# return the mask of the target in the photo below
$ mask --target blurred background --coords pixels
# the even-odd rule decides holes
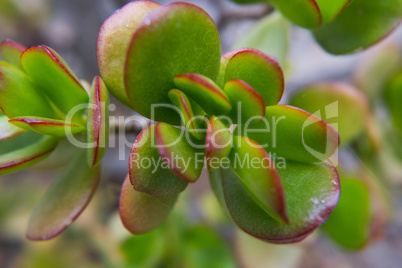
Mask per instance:
[[[53,170],[45,170],[39,165],[27,170],[2,177],[0,181],[0,267],[201,267],[338,267],[388,267],[400,267],[402,259],[402,168],[397,164],[393,165],[388,180],[392,186],[384,190],[393,208],[392,217],[386,227],[384,237],[359,251],[344,250],[319,231],[298,244],[277,246],[261,242],[239,231],[224,215],[210,190],[206,174],[183,195],[173,213],[164,225],[148,235],[137,237],[131,236],[121,224],[118,213],[120,187],[128,171],[127,157],[120,162],[117,148],[107,150],[103,163],[101,183],[92,201],[77,221],[60,236],[48,242],[29,242],[24,235],[31,212],[51,181],[58,173],[57,164]],[[0,41],[9,38],[28,46],[44,44],[53,48],[64,58],[79,78],[91,81],[99,73],[96,60],[96,42],[99,30],[105,18],[129,1],[119,0],[0,0]],[[288,42],[284,42],[279,50],[287,56],[276,55],[284,68],[286,75],[286,89],[282,103],[287,103],[289,94],[306,85],[322,81],[334,81],[353,82],[358,72],[371,60],[390,48],[402,50],[402,26],[381,42],[363,52],[345,56],[334,56],[327,53],[315,42],[310,31],[289,24],[290,29],[287,34]],[[222,41],[222,53],[226,52],[241,42],[254,24],[271,12],[271,8],[266,5],[239,6],[227,0],[194,0],[189,2],[199,5],[209,13],[219,27]],[[112,98],[112,102],[118,107],[113,115],[133,115],[131,111]],[[134,133],[126,139],[132,143],[135,138]],[[162,5],[173,1],[154,0]],[[125,147],[127,156],[130,148]],[[118,139],[112,134],[110,139]]]

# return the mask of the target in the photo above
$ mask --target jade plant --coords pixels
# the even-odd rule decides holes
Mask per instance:
[[[1,51],[6,62],[0,62],[0,107],[3,113],[0,121],[1,143],[12,145],[0,155],[0,174],[4,175],[29,167],[46,158],[67,140],[76,154],[64,174],[52,184],[32,214],[26,237],[32,240],[45,240],[55,237],[77,218],[93,195],[100,178],[100,164],[107,146],[109,109],[108,91],[118,100],[152,122],[137,137],[131,150],[128,165],[128,174],[123,183],[120,199],[120,215],[124,226],[134,234],[145,234],[161,224],[173,208],[176,201],[189,184],[197,181],[206,162],[211,186],[222,208],[243,231],[264,241],[275,243],[292,243],[304,239],[325,221],[337,204],[340,193],[339,174],[329,159],[339,147],[339,135],[330,124],[305,110],[287,105],[279,105],[284,89],[284,75],[276,59],[257,50],[244,48],[221,55],[220,38],[216,25],[206,12],[192,4],[179,2],[163,5],[148,1],[135,1],[128,4],[110,16],[104,23],[100,31],[97,44],[97,54],[100,76],[94,79],[91,87],[86,89],[61,57],[48,46],[26,47],[12,41],[3,41]],[[22,146],[18,139],[23,135],[34,138]]]
[[[280,11],[284,16],[297,25],[312,30],[315,38],[320,45],[327,51],[334,54],[345,54],[355,52],[366,48],[381,40],[400,24],[402,15],[402,0],[372,0],[370,1],[362,0],[258,0],[231,0],[239,4],[268,3]]]

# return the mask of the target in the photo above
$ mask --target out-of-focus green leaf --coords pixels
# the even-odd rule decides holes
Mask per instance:
[[[242,136],[247,136],[254,140],[264,148],[267,152],[271,153],[273,157],[278,156],[297,161],[306,162],[312,162],[323,161],[331,156],[337,150],[339,143],[339,134],[328,124],[317,117],[303,110],[291,106],[283,105],[271,106],[266,107],[266,111],[265,120],[260,121],[243,128],[238,125],[237,132]]]
[[[26,131],[22,133],[21,134],[14,137],[2,140],[0,140],[0,153],[1,155],[26,147],[40,140],[43,136],[43,135],[33,131]]]
[[[128,49],[125,73],[125,81],[128,96],[135,110],[143,116],[151,118],[151,104],[169,104],[168,91],[175,88],[173,78],[177,75],[187,73],[195,73],[203,75],[213,80],[217,78],[220,60],[220,41],[218,32],[215,24],[208,14],[198,7],[188,3],[176,2],[157,8],[146,17],[137,30]],[[155,118],[151,119],[178,125],[181,117],[173,110],[165,107],[155,109]]]
[[[323,24],[324,23],[331,21],[344,10],[347,6],[353,0],[329,0],[331,1],[325,0],[315,0],[319,7],[322,17]]]
[[[26,131],[22,128],[17,127],[12,124],[11,124],[7,121],[9,120],[6,116],[2,115],[0,115],[0,140],[2,140],[14,137],[19,135]]]
[[[174,81],[175,85],[186,94],[201,106],[206,113],[210,115],[218,115],[226,113],[230,111],[232,107],[230,102],[228,98],[224,92],[210,79],[204,76],[197,74],[183,74],[175,76]]]
[[[331,22],[322,25],[319,29],[315,30],[314,34],[316,39],[326,51],[335,54],[343,54],[355,52],[366,48],[382,39],[399,24],[402,16],[402,0],[353,0],[349,6],[336,18]]]
[[[163,198],[152,196],[136,191],[131,185],[129,177],[127,176],[123,184],[120,197],[120,216],[124,226],[129,231],[134,234],[144,234],[151,231],[160,225],[162,221],[166,218],[172,209],[177,199],[177,195],[169,198]]]
[[[267,106],[276,105],[280,100],[282,96],[284,88],[284,79],[282,70],[277,61],[273,58],[255,49],[241,49],[232,51],[222,56],[220,73],[219,74],[218,85],[222,86],[228,81],[234,79],[239,79],[244,81],[259,93]]]
[[[228,156],[231,150],[233,139],[232,133],[230,131],[218,117],[212,116],[209,121],[206,138],[206,151],[205,155],[208,169],[212,170],[213,169],[220,167],[221,161]]]
[[[214,194],[218,201],[221,206],[222,209],[226,215],[230,215],[227,209],[225,200],[224,195],[222,181],[223,174],[222,173],[222,168],[217,168],[219,169],[209,170],[209,182]]]
[[[85,159],[87,157],[83,152],[82,155],[76,158],[63,176],[53,182],[35,209],[31,216],[27,232],[27,238],[31,240],[48,240],[58,235],[68,227],[81,213],[85,209],[96,189],[100,179],[100,170],[98,167],[94,168],[89,168]]]
[[[89,148],[87,153],[88,159],[88,164],[92,167],[98,165],[101,161],[103,157],[108,143],[109,131],[109,96],[105,85],[100,77],[96,77],[93,82],[90,91],[90,98],[88,115],[87,124],[87,139]]]
[[[25,71],[32,79],[37,86],[46,92],[47,95],[64,114],[68,114],[72,109],[78,105],[88,103],[88,95],[78,79],[64,60],[52,49],[46,46],[37,46],[25,50],[21,57],[21,63]],[[78,121],[78,116],[83,114],[84,109],[77,110],[77,119]]]
[[[369,113],[368,106],[368,102],[365,95],[349,84],[335,83],[321,83],[308,86],[295,93],[290,99],[290,105],[303,109],[330,123],[333,127],[339,131],[342,144],[346,144],[353,139],[355,139],[365,128]]]
[[[251,87],[245,82],[241,80],[233,79],[235,80],[230,80],[225,84],[224,91],[232,104],[232,109],[229,115],[232,120],[234,124],[242,124],[247,123],[249,119],[258,120],[258,118],[263,119],[265,115],[265,103],[261,96]]]
[[[185,136],[183,131],[166,123],[157,123],[155,127],[155,136],[159,151],[165,164],[179,177],[185,181],[190,182],[195,182],[200,177],[204,161],[204,152],[201,150],[194,147],[198,145],[192,142],[189,138]]]
[[[288,54],[289,44],[289,32],[290,24],[279,12],[275,12],[270,14],[253,25],[251,27],[248,32],[238,38],[231,48],[233,49],[248,48],[256,49],[273,56],[276,57],[281,66],[285,66]]]
[[[387,102],[389,109],[391,113],[394,124],[399,131],[402,132],[402,108],[401,104],[402,96],[402,72],[400,72],[394,76],[388,83],[385,90],[385,98]]]
[[[9,63],[19,68],[21,68],[21,63],[20,58],[23,52],[26,48],[26,47],[14,41],[10,40],[5,40],[0,43],[0,52],[4,59]]]
[[[253,200],[267,213],[273,218],[279,222],[288,223],[284,193],[280,177],[276,169],[273,161],[265,150],[254,141],[248,138],[238,136],[233,138],[234,146],[230,156],[231,162],[231,167],[238,177]]]
[[[160,6],[159,4],[149,1],[131,1],[123,7],[112,14],[103,24],[100,30],[97,43],[97,56],[99,69],[102,77],[108,89],[118,100],[131,107],[125,88],[124,81],[124,72],[127,50],[133,35],[147,15],[153,10]]]
[[[167,164],[164,163],[157,147],[155,129],[155,125],[151,125],[140,133],[137,137],[130,152],[129,167],[129,176],[132,184],[135,190],[141,192],[158,197],[170,197],[175,196],[184,190],[188,183],[180,178],[171,171]]]
[[[60,120],[30,116],[24,117],[16,117],[9,120],[8,122],[22,129],[28,130],[32,130],[39,133],[44,135],[57,136],[62,137],[71,134],[75,134],[84,131],[85,127],[79,124]]]
[[[38,89],[33,86],[31,79],[26,76],[22,71],[10,64],[4,62],[0,62],[0,106],[5,115],[10,118],[24,116],[36,116],[48,118],[55,118],[55,112],[45,97],[43,93],[38,91]]]
[[[327,233],[338,243],[342,246],[349,249],[360,249],[368,242],[371,222],[371,209],[369,191],[367,186],[360,180],[353,178],[341,179],[341,195],[338,204],[328,219],[328,220],[323,226]]]
[[[285,197],[285,201],[289,222],[288,224],[282,223],[269,216],[252,198],[236,175],[229,169],[224,169],[223,174],[223,187],[226,205],[232,218],[239,227],[246,232],[262,240],[273,243],[288,243],[297,242],[303,239],[312,232],[324,222],[334,208],[338,200],[340,192],[338,175],[336,169],[329,163],[316,163],[314,164],[286,161],[286,167],[277,169],[283,186]]]
[[[0,155],[0,176],[11,173],[15,172],[28,167],[44,159],[54,150],[57,145],[57,138],[46,136],[41,139],[25,147]]]

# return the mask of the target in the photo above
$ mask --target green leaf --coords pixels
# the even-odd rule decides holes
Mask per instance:
[[[159,4],[149,1],[134,1],[129,3],[112,14],[103,24],[100,30],[97,43],[97,55],[99,70],[104,81],[112,95],[127,106],[131,106],[127,95],[124,83],[124,72],[127,50],[133,35],[144,19],[150,12],[160,6]]]
[[[210,115],[217,115],[224,114],[230,111],[232,107],[230,102],[223,90],[218,87],[211,79],[202,75],[196,74],[183,74],[175,76],[174,81],[175,85],[187,95],[202,107],[205,112]]]
[[[209,121],[206,137],[206,151],[205,155],[206,159],[206,163],[209,170],[219,168],[223,159],[227,158],[231,150],[233,141],[233,135],[223,122],[219,118],[212,116]]]
[[[329,163],[317,163],[313,164],[287,161],[285,168],[277,168],[285,195],[285,201],[289,224],[279,222],[267,214],[254,200],[247,191],[245,187],[235,173],[229,169],[224,169],[223,174],[223,187],[226,205],[235,223],[243,230],[253,236],[265,241],[273,243],[290,243],[297,242],[303,239],[312,232],[324,222],[334,208],[338,200],[340,192],[338,175],[336,169]]]
[[[346,144],[355,138],[364,131],[368,119],[369,111],[368,102],[365,95],[352,86],[344,83],[321,83],[306,87],[296,92],[290,99],[290,105],[298,107],[307,111],[326,121],[330,122],[332,126],[339,131],[342,144]]]
[[[44,159],[54,150],[57,145],[57,139],[52,137],[46,136],[41,139],[23,148],[0,155],[0,176],[11,173],[15,172],[28,167]]]
[[[339,134],[328,124],[317,117],[305,111],[291,106],[283,105],[266,107],[266,114],[264,120],[254,123],[244,127],[238,126],[237,133],[242,136],[247,136],[254,140],[259,144],[274,157],[277,156],[292,160],[304,162],[312,162],[323,161],[333,155],[337,149],[339,144]]]
[[[324,230],[338,243],[342,246],[349,249],[361,249],[368,241],[370,232],[371,218],[371,208],[369,191],[367,186],[360,180],[352,178],[341,179],[341,186],[342,192],[338,204],[328,219],[328,220],[323,226]]]
[[[356,52],[366,48],[378,42],[394,29],[400,23],[400,19],[402,15],[402,0],[374,0],[370,1],[364,0],[353,0],[349,6],[336,18],[332,22],[325,24],[314,32],[315,38],[326,51],[335,54],[344,54]]]
[[[176,89],[171,89],[168,94],[169,98],[174,105],[180,110],[183,126],[185,126],[188,131],[196,138],[200,140],[205,138],[205,134],[201,130],[205,130],[205,124],[204,117],[205,113],[199,105],[193,101],[188,98],[186,94],[181,91]]]
[[[402,94],[402,71],[401,71],[392,78],[388,83],[384,92],[387,103],[392,116],[393,121],[396,128],[401,132],[402,132],[402,108],[400,102],[401,104]]]
[[[265,103],[261,95],[245,82],[237,79],[232,79],[234,80],[230,80],[225,84],[224,91],[228,97],[232,105],[232,109],[229,115],[232,120],[234,124],[239,124],[246,123],[250,119],[254,119],[258,120],[258,118],[263,119],[265,115]]]
[[[88,95],[78,79],[71,70],[65,61],[51,48],[41,45],[43,46],[32,47],[26,50],[21,57],[21,63],[25,71],[32,79],[37,86],[46,92],[47,95],[64,114],[68,114],[73,108],[80,104],[84,104],[88,102]],[[76,115],[79,116],[85,111],[82,109],[77,111]]]
[[[18,135],[7,139],[1,140],[0,141],[0,155],[1,155],[27,147],[43,138],[43,135],[33,131],[26,131]]]
[[[267,106],[276,105],[280,100],[282,96],[284,88],[284,79],[282,70],[277,61],[273,58],[257,50],[251,49],[240,49],[228,53],[222,56],[222,63],[218,81],[223,85],[228,81],[234,79],[239,79],[244,81],[259,93]]]
[[[158,8],[149,14],[143,21],[135,33],[128,50],[125,73],[125,82],[128,96],[135,110],[143,116],[151,118],[151,104],[169,104],[168,91],[174,88],[173,78],[177,75],[185,73],[194,73],[201,74],[213,80],[217,78],[221,53],[219,35],[215,24],[208,14],[198,7],[188,3],[176,2]],[[180,116],[171,109],[167,108],[157,108],[153,120],[176,124],[180,124]]]
[[[155,127],[155,137],[162,159],[169,168],[179,177],[185,181],[192,183],[196,181],[200,177],[204,161],[204,152],[198,148],[198,144],[196,144],[181,130],[166,123],[157,123]]]
[[[316,28],[321,25],[322,21],[322,16],[318,5],[315,0],[270,0],[275,7],[281,11],[281,13],[294,23],[302,27],[309,28]]]
[[[248,32],[238,38],[231,48],[232,50],[242,48],[249,48],[256,49],[264,53],[269,54],[277,58],[281,66],[285,66],[289,47],[289,23],[279,12],[275,12],[270,14],[251,26]]]
[[[94,167],[100,163],[104,155],[107,146],[109,133],[109,98],[108,94],[107,89],[101,78],[97,76],[94,80],[91,87],[90,92],[89,109],[88,113],[87,126],[87,141],[89,146],[87,155],[88,161],[89,166]]]
[[[64,174],[58,179],[53,182],[35,209],[31,216],[27,232],[27,238],[34,241],[41,240],[48,240],[58,235],[63,231],[78,217],[88,204],[96,189],[100,179],[100,168],[89,168],[85,160],[85,154],[80,155],[82,156],[77,157]]]
[[[21,55],[26,48],[26,47],[14,41],[7,39],[9,40],[5,40],[0,43],[0,53],[7,62],[19,68],[21,68],[21,63],[20,59]]]
[[[32,130],[41,134],[45,135],[56,136],[60,137],[78,133],[84,131],[85,127],[79,124],[74,123],[66,121],[46,118],[37,117],[29,116],[24,117],[16,117],[9,120],[8,122],[22,129],[28,130]]]
[[[3,140],[11,138],[19,135],[26,131],[25,130],[21,128],[17,127],[12,124],[11,125],[8,121],[9,119],[5,116],[0,115],[0,140]]]
[[[209,172],[209,179],[210,185],[214,194],[218,201],[223,211],[226,215],[230,215],[227,209],[224,196],[222,181],[223,176],[221,167],[220,168],[212,170],[208,170]]]
[[[234,147],[230,156],[231,167],[243,184],[249,194],[260,207],[273,218],[279,222],[288,223],[288,218],[286,210],[285,199],[283,189],[279,175],[274,163],[266,151],[254,141],[248,138],[238,136],[234,138]]]
[[[337,16],[350,4],[352,0],[330,0],[332,1],[324,0],[315,0],[319,7],[322,17],[323,23],[326,23],[333,20]]]
[[[135,190],[141,192],[157,197],[170,197],[175,196],[184,190],[188,183],[180,178],[172,172],[168,166],[164,163],[157,147],[155,128],[155,125],[151,125],[140,133],[137,137],[130,152],[129,167],[129,176],[132,184]]]
[[[123,184],[120,197],[120,216],[123,224],[127,230],[134,234],[144,234],[151,231],[160,225],[168,215],[172,209],[177,199],[177,195],[169,198],[163,198],[149,195],[136,191],[132,186],[130,182],[129,176],[127,176]]]
[[[55,118],[55,112],[47,100],[45,96],[34,87],[31,80],[19,69],[7,63],[0,62],[0,106],[5,115],[9,118],[24,116],[36,116],[48,118]]]

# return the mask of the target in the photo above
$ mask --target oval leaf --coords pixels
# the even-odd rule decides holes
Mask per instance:
[[[315,0],[319,7],[322,15],[323,23],[327,23],[327,22],[331,21],[338,15],[350,4],[352,0],[330,0],[332,1],[324,0]]]
[[[17,136],[22,133],[26,131],[22,128],[17,127],[12,124],[11,125],[8,121],[9,119],[5,116],[1,116],[0,114],[0,140],[3,140]]]
[[[132,36],[140,24],[148,14],[150,12],[160,6],[159,4],[149,1],[131,1],[123,7],[112,14],[103,24],[100,30],[97,43],[97,56],[99,69],[102,77],[109,90],[118,100],[127,105],[130,106],[124,84],[124,67],[126,59],[127,50]]]
[[[82,156],[75,159],[63,176],[53,182],[35,209],[31,216],[27,232],[27,238],[34,241],[41,240],[48,240],[58,235],[68,227],[81,213],[85,208],[91,199],[96,189],[100,179],[100,168],[89,168],[85,160],[85,153]]]
[[[25,71],[41,89],[45,91],[47,95],[64,114],[68,114],[75,106],[88,102],[88,95],[80,82],[60,55],[50,48],[42,45],[43,46],[32,47],[26,50],[21,57],[21,63]],[[82,109],[77,112],[77,116],[82,114],[84,110]]]
[[[345,54],[359,51],[372,45],[382,39],[394,29],[400,22],[402,15],[402,0],[375,1],[359,0],[353,0],[349,6],[335,19],[332,22],[325,24],[313,33],[316,39],[326,51],[335,54]]]
[[[322,17],[320,9],[316,1],[314,0],[271,0],[274,6],[281,11],[281,13],[294,23],[302,27],[309,28],[316,28],[320,26],[322,22]]]
[[[232,147],[233,137],[230,131],[221,120],[214,116],[212,116],[209,121],[206,138],[206,161],[208,169],[211,170],[218,168],[222,160],[228,156],[230,152]]]
[[[152,104],[169,104],[168,91],[174,88],[173,78],[177,75],[185,73],[194,73],[201,74],[215,81],[219,70],[220,54],[220,40],[216,25],[206,12],[190,3],[176,2],[158,8],[149,14],[143,21],[135,33],[129,46],[128,50],[125,73],[125,81],[127,94],[135,110],[142,115],[149,118],[151,117]],[[155,108],[155,121],[162,121],[177,125],[180,124],[180,116],[171,108]]]
[[[297,161],[306,162],[312,162],[323,161],[335,153],[339,145],[339,134],[328,124],[316,116],[305,111],[291,106],[283,105],[266,107],[266,115],[264,120],[250,125],[244,128],[238,127],[237,131],[244,134],[241,136],[247,136],[259,143],[268,152],[274,157],[278,156]]]
[[[388,83],[385,90],[385,98],[386,100],[392,116],[394,124],[399,131],[402,132],[402,108],[400,104],[400,100],[402,99],[402,72],[400,72],[391,79]]]
[[[95,77],[90,90],[90,96],[88,116],[87,123],[87,139],[89,147],[87,155],[88,159],[88,164],[92,167],[98,165],[101,161],[104,155],[107,146],[109,133],[109,98],[106,86],[105,85],[100,77]]]
[[[201,150],[196,148],[197,144],[195,144],[190,140],[188,136],[185,136],[183,131],[165,123],[157,123],[155,127],[155,136],[158,147],[163,160],[175,174],[185,181],[190,182],[195,182],[200,177],[204,160],[204,154]]]
[[[148,195],[134,190],[131,184],[128,175],[123,184],[120,197],[120,216],[123,224],[127,230],[134,234],[143,234],[149,232],[159,226],[161,223],[168,215],[172,209],[177,199],[177,195],[169,198],[162,198]]]
[[[369,110],[367,99],[359,90],[350,85],[342,83],[321,83],[306,87],[295,93],[290,99],[290,105],[298,107],[311,113],[326,121],[332,122],[333,127],[337,126],[341,139],[343,145],[355,138],[365,129],[366,121],[368,120]]]
[[[275,243],[288,243],[297,242],[303,239],[323,223],[327,218],[334,208],[338,200],[340,192],[338,175],[335,168],[329,163],[318,163],[314,164],[286,161],[286,168],[277,169],[283,187],[286,207],[289,223],[287,224],[277,221],[264,211],[254,200],[247,191],[245,187],[235,173],[229,169],[224,169],[223,176],[223,186],[226,205],[233,219],[240,228],[251,235],[268,242]]]
[[[224,91],[228,97],[232,105],[232,109],[230,112],[230,116],[233,120],[235,124],[242,124],[246,123],[250,119],[262,119],[265,115],[265,103],[262,97],[250,86],[246,82],[236,79],[232,79],[234,80],[230,80],[225,84]]]
[[[244,81],[259,93],[267,106],[276,105],[281,99],[284,89],[284,78],[282,70],[277,61],[273,58],[257,50],[251,49],[239,49],[225,54],[222,58],[222,64],[220,72],[221,80],[223,76],[223,84],[232,79],[239,79]]]
[[[21,68],[21,63],[20,58],[26,47],[14,41],[10,40],[5,40],[0,43],[0,52],[4,59],[9,63],[19,68]]]
[[[132,184],[135,190],[141,192],[157,197],[163,197],[163,198],[175,196],[184,190],[188,184],[186,182],[175,175],[163,161],[159,153],[156,140],[155,125],[151,125],[140,133],[137,137],[130,152],[129,165],[129,176]]]
[[[53,137],[43,137],[43,138],[23,148],[0,155],[0,176],[11,173],[15,172],[28,167],[44,159],[56,148],[57,144],[57,140]]]
[[[8,122],[20,128],[27,130],[32,130],[41,134],[53,136],[58,136],[60,137],[78,133],[84,131],[85,127],[79,124],[69,122],[65,121],[46,118],[28,116],[26,117],[18,117],[10,119]]]

